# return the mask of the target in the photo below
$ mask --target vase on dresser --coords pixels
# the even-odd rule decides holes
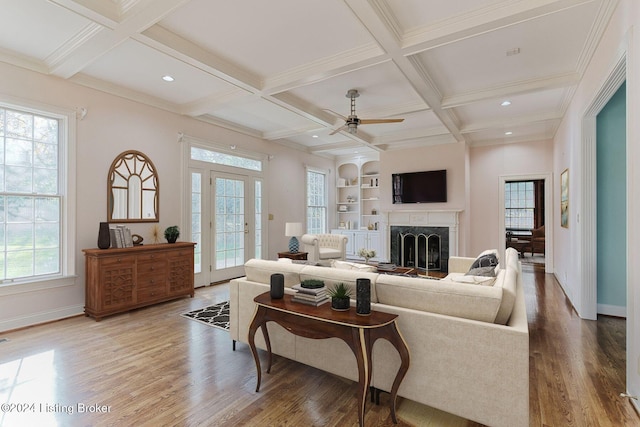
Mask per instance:
[[[111,246],[110,237],[109,222],[100,222],[99,227],[99,231],[97,245],[99,249],[107,249]]]

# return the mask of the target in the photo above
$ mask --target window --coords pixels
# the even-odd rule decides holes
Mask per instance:
[[[63,227],[73,209],[72,197],[65,197],[65,192],[69,193],[65,167],[73,161],[67,142],[69,116],[0,105],[0,284],[16,283],[60,277],[65,274],[73,274],[73,253],[71,227]],[[69,242],[65,247],[64,242]]]
[[[191,241],[196,243],[194,254],[194,273],[196,274],[201,273],[202,269],[202,188],[202,174],[193,172],[191,174],[191,229],[192,239]]]
[[[222,152],[195,147],[191,147],[191,159],[217,164],[229,166],[256,171],[262,171],[262,161],[241,156],[223,153]]]
[[[327,194],[326,173],[308,169],[307,172],[307,233],[314,234],[319,234],[326,233],[327,227]]]
[[[505,226],[507,230],[529,230],[534,228],[534,222],[536,203],[535,205],[534,181],[524,181],[520,182],[505,182]]]
[[[262,249],[263,239],[262,220],[263,216],[262,199],[262,180],[256,180],[255,183],[255,192],[254,190],[255,198],[255,242],[255,250],[254,257],[258,259],[262,259]]]

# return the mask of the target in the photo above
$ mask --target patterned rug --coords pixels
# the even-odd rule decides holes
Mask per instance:
[[[224,330],[229,330],[229,301],[225,301],[217,304],[200,309],[181,314],[181,316]]]

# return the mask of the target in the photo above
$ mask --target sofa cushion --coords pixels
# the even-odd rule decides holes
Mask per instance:
[[[265,284],[270,284],[270,280],[271,274],[280,273],[284,275],[284,279],[285,287],[290,287],[296,284],[300,283],[300,272],[306,266],[289,262],[283,262],[255,259],[250,259],[245,264],[245,273],[247,280]]]
[[[318,251],[319,253],[319,258],[322,259],[330,259],[341,258],[342,256],[342,251],[339,249],[332,248],[326,247],[319,247]]]
[[[474,284],[486,286],[493,286],[496,280],[496,276],[490,276],[474,275],[457,273],[453,273],[449,275],[448,274],[447,279],[455,282],[460,283]]]
[[[478,286],[473,284],[459,283],[447,279],[437,280],[426,280],[419,278],[381,274],[376,283],[376,289],[378,301],[383,304],[446,315],[487,322],[494,322],[500,306],[502,297],[502,289],[491,286]]]

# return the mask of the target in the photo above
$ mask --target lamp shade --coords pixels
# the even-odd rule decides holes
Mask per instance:
[[[290,237],[297,236],[301,236],[303,233],[302,223],[291,223],[287,222],[285,226],[285,236]]]

